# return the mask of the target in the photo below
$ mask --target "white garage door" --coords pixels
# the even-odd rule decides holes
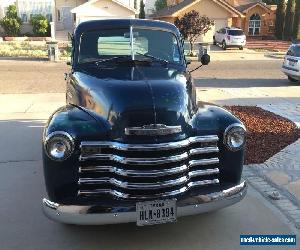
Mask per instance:
[[[214,35],[216,31],[227,26],[228,24],[228,23],[227,19],[217,19],[211,18],[215,20],[215,24],[204,36],[200,36],[199,41],[207,42],[212,43],[213,41],[213,35]]]

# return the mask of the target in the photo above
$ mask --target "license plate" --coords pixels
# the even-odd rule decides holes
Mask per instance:
[[[291,66],[295,66],[296,64],[296,62],[294,61],[290,61],[289,59],[289,65]]]
[[[138,226],[150,225],[157,224],[161,224],[171,222],[176,222],[177,219],[176,200],[155,200],[157,201],[152,201],[140,202],[136,203],[137,223]]]

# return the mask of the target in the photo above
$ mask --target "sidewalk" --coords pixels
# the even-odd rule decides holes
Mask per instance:
[[[65,105],[65,93],[46,93],[44,94],[1,94],[0,103],[0,120],[30,119],[48,119],[49,115],[55,111],[58,107]]]

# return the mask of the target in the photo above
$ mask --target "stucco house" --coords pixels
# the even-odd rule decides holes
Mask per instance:
[[[55,28],[57,32],[57,37],[64,36],[66,32],[71,32],[74,28],[77,25],[81,22],[89,20],[109,18],[134,18],[138,11],[134,7],[134,0],[74,0],[55,0],[55,18],[54,16],[55,24]]]
[[[22,20],[23,23],[21,27],[21,32],[22,34],[27,33],[31,33],[32,31],[32,27],[30,24],[30,19],[33,15],[40,14],[45,16],[50,21],[52,21],[53,16],[54,4],[54,0],[0,0],[0,19],[2,19],[5,15],[7,11],[8,6],[11,5],[16,5],[17,9],[18,15]]]
[[[192,10],[196,10],[201,15],[205,15],[214,20],[216,24],[205,35],[199,38],[200,41],[213,42],[213,34],[218,30],[224,27],[230,26],[239,27],[243,29],[246,35],[251,36],[273,36],[274,33],[276,5],[266,5],[260,0],[167,0],[167,7],[152,15],[152,18],[167,21],[173,23],[177,17],[180,18],[186,13]]]

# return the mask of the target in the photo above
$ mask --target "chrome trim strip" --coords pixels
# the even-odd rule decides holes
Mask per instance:
[[[44,198],[42,206],[44,214],[50,219],[63,223],[83,225],[93,225],[114,224],[121,223],[136,222],[137,213],[136,213],[135,206],[131,207],[106,207],[94,205],[87,206],[81,205],[68,205],[58,204]],[[235,204],[244,198],[247,192],[247,185],[244,181],[239,184],[228,189],[213,193],[212,193],[190,197],[184,200],[177,202],[177,217],[179,217],[207,212],[222,208]]]
[[[195,155],[209,153],[218,153],[219,151],[218,147],[206,147],[202,148],[196,148],[189,150],[189,154],[191,155]]]
[[[192,167],[207,165],[217,164],[219,163],[219,159],[217,158],[209,158],[211,159],[206,159],[194,160],[190,160],[189,163],[189,167],[193,168]]]
[[[144,136],[153,136],[166,135],[180,133],[182,132],[182,130],[181,126],[168,126],[164,124],[148,124],[150,125],[145,125],[141,127],[131,127],[125,128],[125,135],[129,135]]]
[[[119,142],[101,141],[85,141],[81,142],[80,148],[82,149],[85,146],[98,146],[104,148],[108,148],[125,151],[156,151],[167,150],[176,149],[188,146],[195,143],[216,142],[218,142],[219,139],[217,135],[209,135],[207,136],[202,136],[190,137],[184,140],[179,141],[175,142],[162,143],[154,144],[124,144]]]
[[[124,164],[135,165],[155,165],[167,163],[177,162],[182,161],[188,159],[188,153],[184,153],[180,154],[166,157],[152,158],[129,158],[116,155],[112,154],[97,154],[86,157],[84,157],[80,156],[80,161],[84,161],[90,159],[106,160]]]
[[[79,173],[104,173],[108,172],[116,174],[121,176],[136,177],[157,177],[170,175],[182,173],[188,170],[188,166],[184,164],[178,167],[170,168],[166,169],[152,170],[134,170],[124,169],[112,166],[96,166],[80,167],[79,169]]]
[[[212,169],[198,170],[192,171],[188,173],[190,179],[191,178],[202,176],[205,176],[210,175],[219,174],[219,170],[218,168],[214,168]]]
[[[79,196],[93,196],[97,195],[108,194],[113,196],[117,198],[130,199],[151,199],[163,197],[169,197],[184,193],[191,189],[192,188],[202,186],[217,184],[219,184],[219,180],[217,179],[214,179],[210,180],[206,180],[191,182],[188,183],[183,187],[179,189],[170,191],[168,192],[152,194],[153,195],[133,195],[121,192],[116,190],[110,189],[105,189],[85,190],[79,190],[78,193]]]

